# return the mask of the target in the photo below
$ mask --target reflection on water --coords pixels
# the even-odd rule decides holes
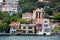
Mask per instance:
[[[56,35],[57,36],[0,36],[0,40],[60,40],[60,36]]]

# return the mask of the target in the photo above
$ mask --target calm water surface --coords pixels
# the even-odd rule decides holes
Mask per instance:
[[[60,34],[59,36],[57,35],[55,36],[0,36],[0,40],[60,40]]]

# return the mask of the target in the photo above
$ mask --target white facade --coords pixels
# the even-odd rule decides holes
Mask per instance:
[[[17,31],[18,28],[19,30],[19,26],[11,26],[10,29],[10,33],[16,33]]]
[[[44,19],[42,23],[37,23],[41,26],[37,26],[37,30],[36,28],[37,31],[37,34],[42,35],[51,35],[51,29],[49,24],[49,20],[48,19]]]
[[[14,22],[10,23],[9,27],[10,25],[10,33],[16,33],[17,31],[18,28],[19,30],[20,22]]]
[[[0,0],[0,2],[3,2],[3,0]]]
[[[10,28],[10,33],[16,33],[16,29],[12,28]]]
[[[9,6],[11,7],[9,7],[9,11],[11,11],[18,12],[17,8],[18,10],[17,6],[18,8],[18,3],[16,2],[15,1],[12,5],[12,2]]]
[[[3,11],[9,11],[9,5],[3,5],[2,10]]]

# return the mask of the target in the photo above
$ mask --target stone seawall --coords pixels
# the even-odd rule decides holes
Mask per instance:
[[[15,34],[5,33],[0,33],[0,36],[46,36],[48,35],[44,35],[32,34],[19,34],[15,33],[17,34],[13,33]],[[51,35],[60,35],[60,33],[55,33],[57,32],[53,33],[55,32],[51,33]],[[50,36],[50,35],[49,34],[49,36]]]
[[[0,33],[0,36],[42,36],[44,35],[32,34],[16,34],[4,33]]]

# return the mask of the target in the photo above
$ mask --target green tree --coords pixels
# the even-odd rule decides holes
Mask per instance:
[[[9,23],[10,21],[10,16],[8,12],[7,11],[3,11],[5,12],[2,12],[2,18],[3,22]]]
[[[49,1],[54,2],[57,3],[55,2],[60,2],[60,0],[51,0]]]
[[[2,12],[3,20],[5,17],[9,17],[10,16],[8,12],[7,11],[3,11],[5,12]]]
[[[60,11],[60,5],[56,7],[55,8],[59,13]]]
[[[45,18],[48,18],[50,16],[47,12],[45,15]]]
[[[0,11],[0,19],[2,19],[2,11]]]
[[[27,22],[27,20],[25,19],[19,19],[18,21],[22,22],[20,23],[23,24]]]
[[[10,22],[17,22],[21,17],[22,19],[22,13],[16,13],[11,16],[10,17]]]
[[[44,7],[46,3],[42,2],[36,2],[36,6],[39,8],[43,8]]]
[[[60,31],[60,27],[56,27],[52,30],[54,31],[57,32],[55,31]]]
[[[35,3],[39,0],[19,0],[19,6],[22,10],[23,13],[28,12],[26,11],[32,12],[32,10],[33,10],[37,7]]]
[[[58,13],[54,15],[54,20],[60,20],[60,13]]]
[[[53,11],[49,6],[45,6],[44,8],[45,12],[49,14],[50,15],[52,15],[52,11]]]
[[[10,22],[17,22],[19,18],[15,16],[11,16],[10,18]]]
[[[22,18],[22,13],[18,13],[20,12],[16,13],[16,17],[21,18]]]
[[[7,23],[0,23],[0,32],[4,32],[8,27]]]

